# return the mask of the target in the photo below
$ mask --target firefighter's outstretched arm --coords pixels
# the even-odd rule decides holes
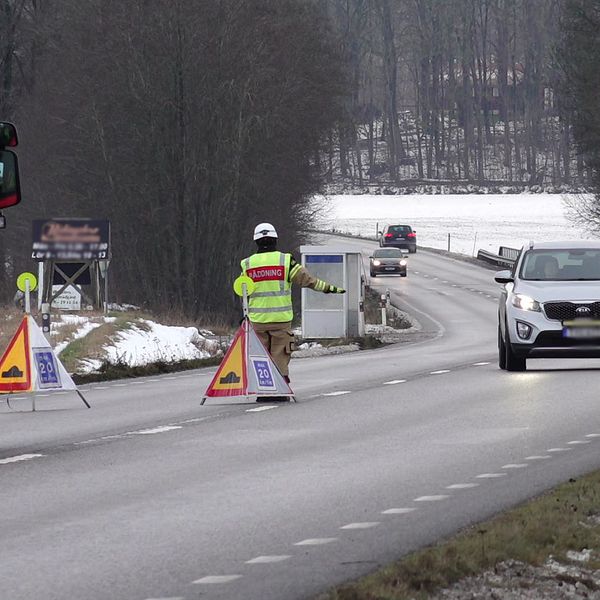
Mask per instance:
[[[290,274],[289,276],[290,282],[301,287],[309,288],[322,293],[346,293],[345,289],[336,286],[315,277],[308,272],[308,270],[298,263],[292,258],[290,266]]]

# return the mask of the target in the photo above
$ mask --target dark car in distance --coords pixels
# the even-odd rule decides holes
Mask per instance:
[[[391,247],[408,249],[410,253],[415,253],[417,249],[416,246],[416,232],[408,225],[388,225],[380,234],[379,243],[380,247]]]
[[[370,259],[370,276],[373,277],[380,275],[398,274],[405,278],[407,274],[407,251],[396,248],[381,248],[374,251]]]

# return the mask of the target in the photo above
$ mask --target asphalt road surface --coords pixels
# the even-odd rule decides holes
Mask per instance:
[[[492,271],[423,251],[409,257],[408,278],[378,277],[374,284],[382,290],[390,289],[394,303],[415,315],[423,326],[417,341],[375,350],[292,362],[292,381],[298,404],[250,404],[210,401],[203,407],[199,403],[215,369],[81,387],[93,408],[89,410],[73,394],[41,395],[32,414],[30,398],[12,399],[12,411],[0,404],[0,598],[10,600],[125,600],[214,598],[232,600],[308,599],[335,584],[360,576],[409,552],[518,503],[567,479],[600,467],[599,361],[529,361],[527,373],[500,372],[496,360],[496,303],[499,292]],[[370,242],[353,242],[363,247],[369,255]]]

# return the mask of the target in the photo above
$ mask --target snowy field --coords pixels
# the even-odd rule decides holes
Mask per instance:
[[[541,241],[582,239],[592,237],[583,228],[570,222],[565,200],[575,198],[556,194],[507,194],[489,195],[465,194],[461,195],[339,195],[318,198],[324,208],[319,226],[323,229],[334,229],[340,232],[372,237],[387,224],[409,224],[417,231],[417,245],[448,250],[448,235],[450,235],[450,251],[474,256],[480,248],[497,254],[499,245],[518,248],[530,240]]]

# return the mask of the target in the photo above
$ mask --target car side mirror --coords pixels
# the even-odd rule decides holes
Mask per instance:
[[[500,284],[505,284],[514,282],[514,279],[510,270],[501,270],[503,271],[496,272],[494,276],[495,281]]]
[[[13,206],[19,203],[21,199],[19,176],[17,156],[13,151],[1,149],[0,152],[0,210],[6,208]],[[0,129],[0,136],[2,132]]]
[[[15,147],[18,145],[18,141],[17,132],[15,127],[12,123],[4,122],[0,122],[0,148],[11,147]]]

